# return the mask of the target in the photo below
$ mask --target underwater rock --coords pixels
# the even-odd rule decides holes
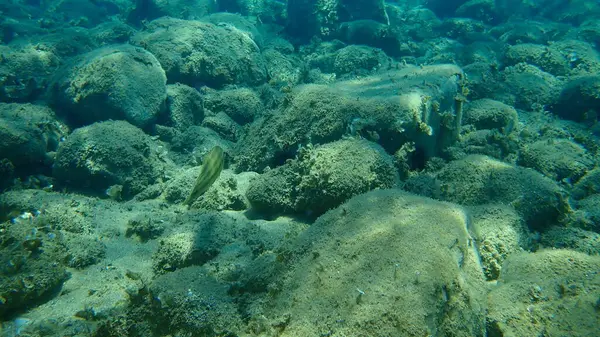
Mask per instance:
[[[593,169],[596,163],[593,158],[583,146],[573,141],[565,139],[557,139],[553,140],[540,140],[528,145],[523,146],[517,163],[525,167],[530,167],[557,181],[567,181],[571,183],[576,183],[580,178]]]
[[[348,44],[361,45],[366,45],[372,47],[379,48],[384,51],[388,55],[394,57],[403,56],[402,50],[403,38],[391,25],[372,20],[355,20],[353,21],[345,22],[340,25],[338,34],[340,39]]]
[[[463,78],[461,69],[454,65],[443,64],[421,67],[407,66],[397,70],[384,71],[373,75],[334,83],[330,85],[317,85],[313,84],[298,86],[288,94],[279,113],[267,113],[249,126],[237,144],[234,159],[237,171],[252,171],[261,172],[268,167],[274,168],[295,157],[302,146],[308,144],[323,144],[338,140],[345,136],[365,138],[379,143],[391,154],[405,143],[413,141],[424,158],[435,156],[455,142],[460,131],[461,119],[457,102],[462,102]]]
[[[494,99],[501,101],[518,109],[530,110],[537,105],[542,106],[548,106],[552,105],[557,101],[560,91],[562,82],[554,76],[539,69],[538,67],[524,63],[520,63],[514,66],[510,66],[505,68],[502,75],[503,79],[503,90],[498,91],[492,95]]]
[[[50,82],[50,78],[60,63],[60,58],[49,48],[38,48],[30,44],[24,47],[20,47],[0,45],[0,83],[0,102],[31,102],[37,99],[40,95],[44,93]]]
[[[86,236],[79,234],[70,234],[65,237],[65,245],[68,249],[64,259],[66,264],[71,268],[82,269],[97,263],[105,258],[106,254],[106,245],[96,238],[92,236]]]
[[[149,287],[149,292],[154,301],[152,316],[154,321],[162,333],[189,334],[197,334],[209,336],[231,336],[243,334],[243,323],[233,298],[228,295],[228,285],[217,280],[207,272],[204,267],[192,266],[156,278]]]
[[[79,57],[74,63],[67,65],[62,76],[53,85],[52,92],[55,106],[66,111],[69,118],[77,124],[82,125],[110,119],[125,120],[139,127],[146,127],[153,123],[163,108],[167,96],[166,89],[166,77],[161,65],[153,55],[141,48],[128,45],[118,45],[95,50]]]
[[[204,17],[200,18],[199,21],[207,22],[221,27],[232,26],[246,34],[262,49],[263,45],[263,37],[260,31],[256,26],[264,24],[260,19],[255,21],[248,17],[240,15],[239,12],[224,12],[220,11]],[[262,2],[266,0],[258,0]]]
[[[213,114],[217,114],[220,112],[227,114],[232,120],[241,125],[248,124],[264,113],[265,108],[256,92],[248,88],[236,88],[234,89],[228,89],[217,91],[209,91],[205,98],[205,108]]]
[[[23,212],[11,221],[0,224],[0,320],[5,321],[33,306],[48,300],[56,295],[56,291],[69,276],[62,261],[65,254],[64,242],[58,232],[45,224],[43,218],[39,217],[39,212]]]
[[[575,199],[582,199],[591,195],[600,194],[600,168],[594,168],[586,173],[580,180],[575,183],[571,192],[571,196]]]
[[[568,215],[565,223],[569,225],[587,230],[593,231],[600,234],[600,194],[593,194],[574,203],[576,208],[574,212]],[[595,252],[600,255],[600,249]],[[598,245],[600,245],[600,241],[598,241]]]
[[[137,25],[141,24],[145,21],[153,20],[162,17],[169,17],[181,19],[193,20],[198,19],[216,11],[217,9],[217,4],[215,0],[196,0],[191,7],[189,0],[171,0],[167,1],[157,0],[146,0],[144,1],[137,1],[135,7],[131,6],[127,14],[127,21]]]
[[[543,233],[540,238],[540,243],[544,248],[567,249],[591,255],[600,256],[600,207],[600,195],[596,195],[593,201],[589,199],[591,205],[585,205],[585,201],[573,214],[569,215],[567,222],[569,227],[557,226],[553,227],[549,230]],[[596,231],[592,231],[570,226],[582,226],[579,217],[586,217],[590,220],[595,220],[596,228],[590,228]]]
[[[174,271],[185,267],[204,264],[218,256],[224,248],[246,234],[247,223],[238,221],[224,213],[210,211],[192,212],[185,213],[179,220],[185,224],[177,227],[177,231],[172,231],[160,239],[158,247],[152,258],[152,265],[154,272],[158,275]]]
[[[337,51],[333,65],[334,71],[337,75],[350,74],[356,75],[368,73],[383,67],[387,65],[388,59],[386,55],[380,49],[364,46],[350,45]]]
[[[539,44],[523,43],[507,47],[504,57],[505,65],[510,66],[525,62],[538,67],[542,70],[556,76],[563,76],[568,75],[571,71],[571,65],[561,49],[555,47],[554,44],[549,47],[545,45]]]
[[[597,290],[600,286],[600,256],[592,256],[569,250],[543,250],[535,253],[524,252],[512,255],[506,260],[497,286],[492,287],[489,295],[487,322],[489,334],[499,336],[533,336],[543,334],[567,334],[574,337],[590,336],[591,331],[600,331],[600,312],[597,308],[598,294]]]
[[[317,216],[336,206],[355,195],[363,193],[373,189],[386,188],[392,188],[398,184],[399,179],[391,157],[377,144],[365,140],[347,139],[330,143],[319,147],[302,150],[297,160],[265,173],[252,181],[246,195],[254,209],[269,215],[284,213],[291,211]]]
[[[315,35],[327,38],[336,36],[341,23],[346,22],[360,20],[368,20],[386,25],[390,23],[386,10],[385,1],[381,0],[326,0],[322,1],[312,0],[289,0],[287,3],[287,19],[286,29],[290,35],[301,39],[306,40]]]
[[[59,144],[68,133],[69,129],[57,119],[53,111],[47,107],[29,104],[10,104],[0,103],[0,147],[0,158],[4,158],[6,165],[12,166],[19,175],[23,175],[36,172],[49,167],[53,161],[53,154],[57,149]]]
[[[469,212],[472,217],[471,220],[477,232],[473,234],[479,254],[484,274],[487,281],[497,280],[500,276],[503,266],[504,261],[512,254],[536,249],[534,241],[535,237],[528,229],[522,218],[512,207],[500,204],[489,204],[491,205],[474,206],[468,207]]]
[[[232,119],[224,112],[220,112],[214,115],[206,117],[203,121],[202,126],[210,129],[216,132],[224,139],[228,141],[235,142],[239,139],[239,137],[243,130],[241,126]]]
[[[593,123],[600,117],[600,95],[597,94],[600,90],[600,75],[591,75],[587,76],[577,77],[568,82],[563,88],[557,101],[555,106],[551,110],[559,116],[566,119],[582,122]]]
[[[465,205],[481,205],[493,203],[500,203],[509,204],[516,209],[519,215],[523,217],[530,229],[541,231],[557,223],[558,219],[568,211],[567,192],[555,182],[536,171],[513,165],[488,157],[480,155],[471,155],[462,159],[453,161],[434,174],[440,199]],[[413,191],[413,193],[420,193],[417,189]]]
[[[170,83],[180,82],[195,87],[203,84],[213,87],[220,88],[229,84],[237,84],[258,85],[264,83],[267,78],[265,63],[258,46],[248,33],[242,31],[229,24],[222,24],[216,25],[209,23],[197,21],[188,21],[169,18],[160,18],[147,24],[145,28],[132,38],[132,43],[143,47],[155,55],[164,69]],[[173,36],[177,36],[178,46],[174,49],[173,42]]]
[[[53,173],[59,184],[77,190],[103,195],[108,187],[119,184],[123,186],[122,195],[123,199],[129,199],[154,182],[158,178],[161,162],[149,136],[135,126],[123,121],[107,121],[94,124],[74,130],[60,146],[57,152]]]
[[[518,124],[518,118],[517,111],[512,107],[497,101],[489,99],[482,99],[467,103],[463,118],[463,125],[468,124],[473,124],[478,130],[485,129],[496,129],[500,131],[504,134],[509,134],[515,130]]]
[[[167,99],[166,103],[168,114],[169,124],[180,131],[182,131],[191,126],[200,124],[204,118],[204,109],[202,96],[200,94],[196,89],[180,83],[167,85]]]
[[[270,77],[269,82],[270,88],[281,88],[280,90],[287,86],[291,86],[303,83],[305,81],[306,67],[304,59],[299,57],[288,50],[286,45],[278,46],[277,45],[265,50],[262,53],[265,59]]]
[[[438,334],[448,336],[485,336],[486,288],[477,253],[472,243],[467,212],[459,206],[413,195],[396,189],[372,191],[355,197],[323,215],[296,239],[278,250],[275,265],[283,266],[284,271],[263,300],[261,307],[267,320],[273,324],[280,321],[282,313],[286,313],[287,319],[281,323],[287,336],[316,336],[325,331],[342,336],[425,336]],[[277,327],[267,325],[267,331],[275,331]]]

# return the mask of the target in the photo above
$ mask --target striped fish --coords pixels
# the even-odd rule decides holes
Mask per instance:
[[[190,206],[199,197],[206,192],[219,176],[224,166],[224,153],[222,148],[216,145],[204,158],[200,172],[193,189],[188,197],[183,204]]]

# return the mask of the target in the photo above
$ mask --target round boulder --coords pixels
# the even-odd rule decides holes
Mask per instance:
[[[572,182],[576,182],[588,172],[594,168],[595,164],[593,157],[588,154],[586,149],[579,144],[567,139],[556,139],[551,141],[547,140],[542,140],[523,146],[518,160],[518,164],[523,166],[532,168],[555,180],[560,181],[566,179]]]
[[[199,124],[204,119],[204,110],[202,98],[199,92],[193,88],[180,83],[167,86],[167,105],[169,125],[181,130],[184,130],[190,126]]]
[[[54,168],[54,175],[59,184],[80,190],[86,190],[96,194],[102,194],[110,187],[116,185],[122,185],[121,197],[129,198],[154,182],[159,174],[157,167],[158,159],[157,152],[152,150],[150,137],[134,126],[124,121],[107,121],[76,129],[58,148]]]
[[[582,76],[574,79],[566,84],[563,88],[557,102],[552,111],[562,118],[572,120],[579,122],[592,122],[600,116],[600,75],[591,75],[589,76]]]
[[[133,43],[143,47],[153,53],[157,58],[166,72],[169,82],[181,82],[194,87],[205,85],[213,87],[222,87],[228,84],[243,84],[256,85],[264,83],[267,77],[266,66],[258,46],[249,34],[229,24],[224,23],[216,25],[211,23],[181,20],[170,18],[160,18],[149,23],[144,30],[133,38]]]
[[[21,173],[30,173],[43,166],[50,165],[52,159],[50,154],[55,151],[61,139],[69,130],[56,119],[53,111],[47,107],[29,104],[10,104],[0,103],[0,146],[0,159],[5,159],[5,165],[13,166]]]
[[[269,171],[252,181],[247,192],[247,196],[253,208],[264,213],[283,213],[291,211],[304,212],[315,215],[319,215],[332,208],[336,207],[353,196],[378,188],[393,188],[398,182],[399,178],[391,158],[379,145],[365,140],[351,139],[345,139],[314,148],[300,150],[299,158],[275,169]]]
[[[517,111],[512,107],[501,102],[489,99],[479,99],[468,104],[465,110],[462,122],[464,124],[472,124],[479,130],[486,129],[484,130],[496,129],[506,134],[510,133],[514,130],[518,123],[518,118]]]
[[[60,108],[66,110],[70,118],[77,124],[89,124],[99,121],[111,119],[123,119],[139,127],[145,127],[153,122],[163,107],[167,96],[166,87],[166,76],[160,64],[154,56],[141,48],[125,45],[108,47],[96,50],[83,55],[78,61],[68,67],[54,86],[55,102]]]

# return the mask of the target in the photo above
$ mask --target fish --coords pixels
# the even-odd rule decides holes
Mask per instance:
[[[204,158],[198,177],[190,194],[183,203],[185,205],[189,208],[193,202],[207,191],[218,178],[224,166],[224,152],[222,148],[216,145]]]
[[[105,190],[105,195],[106,195],[111,199],[117,201],[121,200],[122,197],[123,185],[112,185]]]

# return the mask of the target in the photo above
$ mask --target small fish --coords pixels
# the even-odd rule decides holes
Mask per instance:
[[[194,187],[188,197],[183,204],[189,206],[199,197],[206,192],[219,176],[224,166],[224,153],[222,148],[216,145],[204,158],[202,166]]]
[[[123,187],[122,185],[112,185],[105,190],[105,194],[111,199],[117,201],[121,200],[122,195]]]

